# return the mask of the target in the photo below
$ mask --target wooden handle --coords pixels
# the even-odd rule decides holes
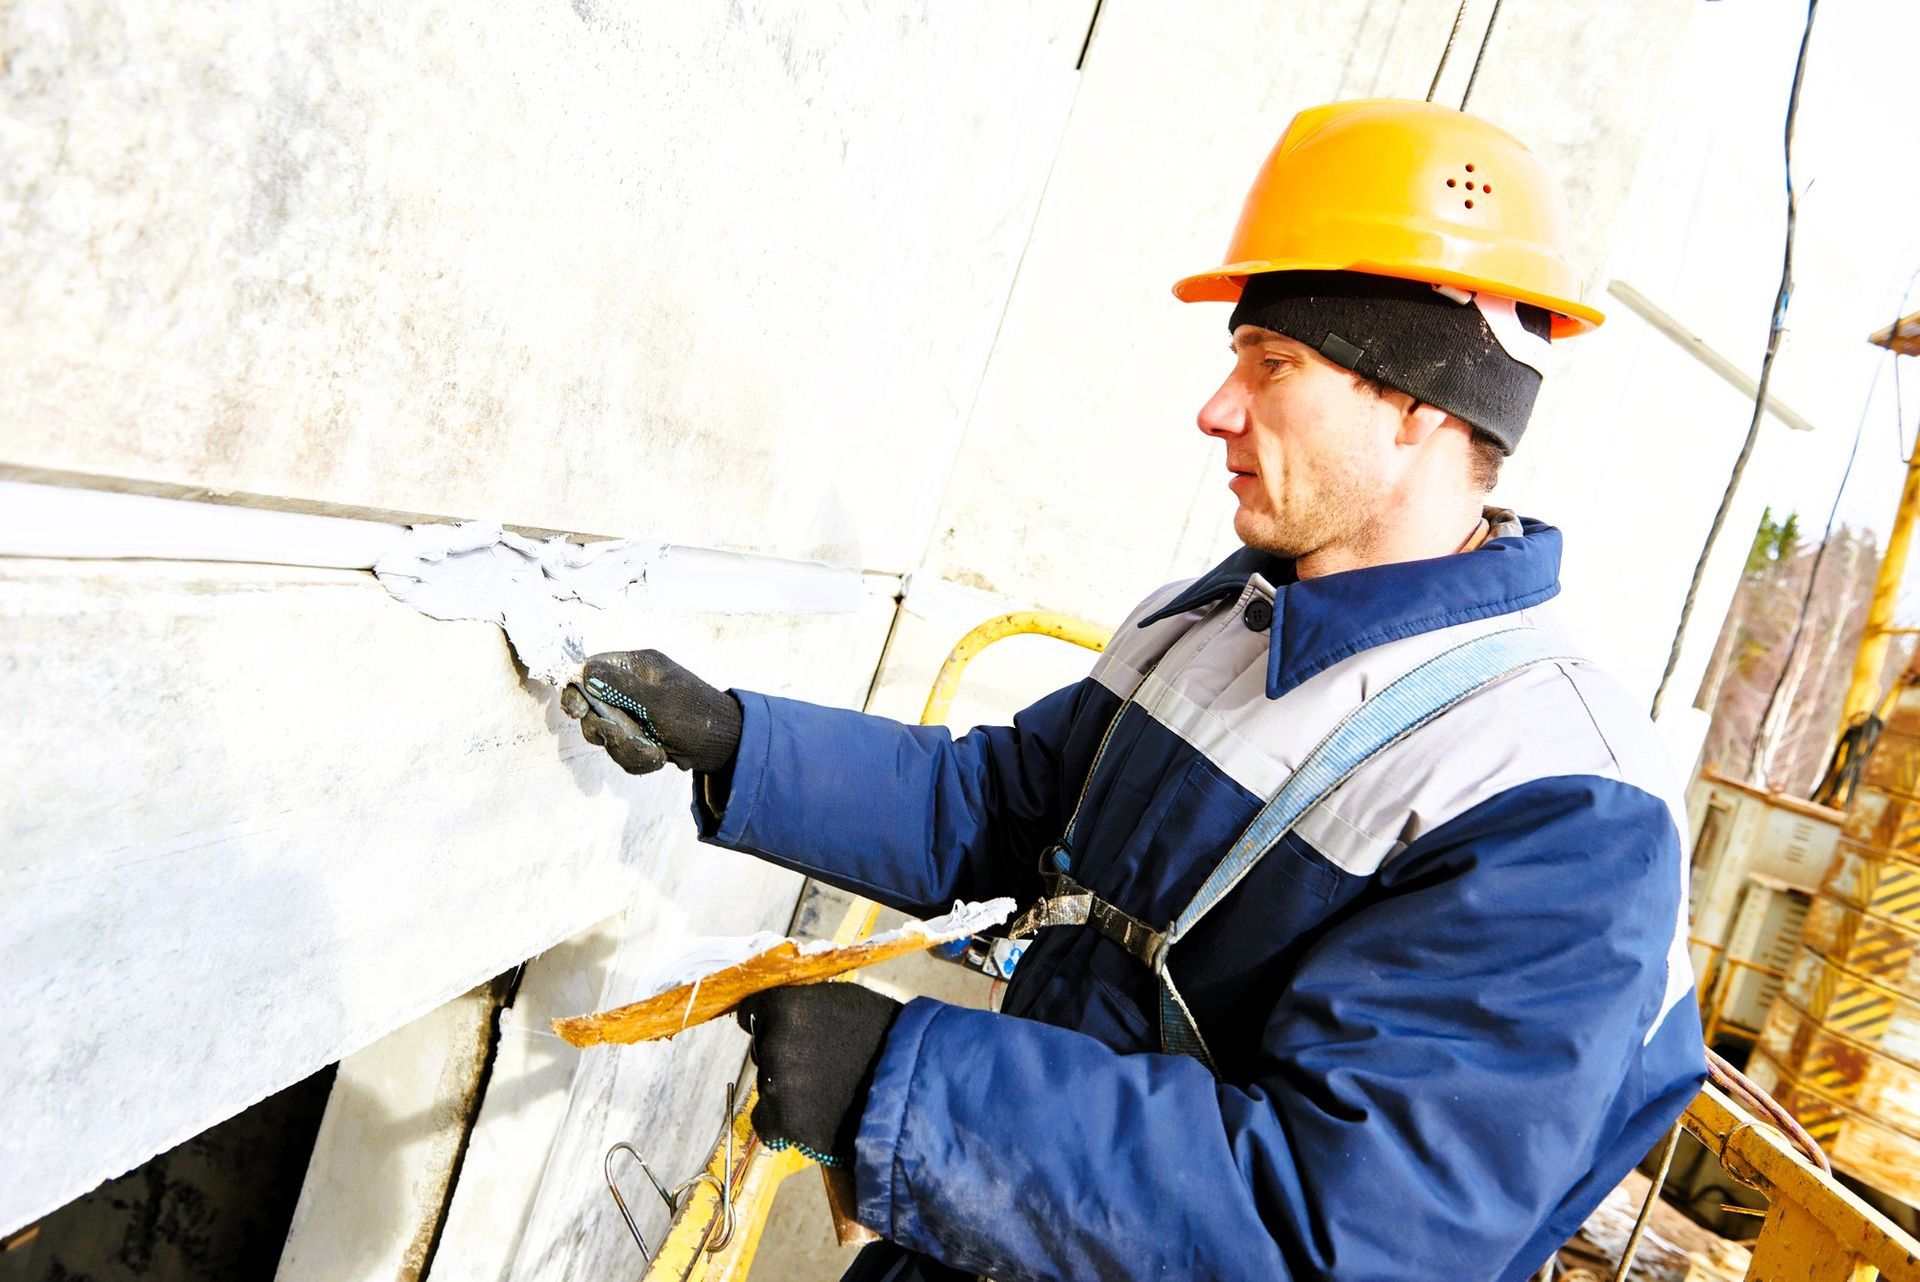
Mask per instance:
[[[855,1220],[856,1202],[852,1170],[844,1168],[829,1168],[822,1165],[821,1169],[828,1205],[833,1218],[836,1238],[840,1246],[862,1245],[880,1240],[880,1235]]]

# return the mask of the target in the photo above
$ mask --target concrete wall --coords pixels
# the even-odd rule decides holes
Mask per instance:
[[[24,0],[0,24],[0,468],[6,476],[367,516],[480,516],[533,527],[903,568],[922,548],[1073,88],[1091,2],[918,7],[538,5],[513,9],[325,3],[215,8]],[[0,563],[6,797],[0,801],[0,973],[16,995],[0,1028],[0,1226],[13,1227],[631,904],[652,948],[682,935],[786,925],[798,879],[738,860],[693,855],[678,780],[631,782],[582,745],[546,693],[523,685],[497,630],[415,616],[359,571],[176,562],[17,560]],[[742,587],[737,617],[654,609],[594,623],[597,646],[662,644],[718,679],[858,704],[891,625],[891,601],[833,615],[769,612]],[[640,1137],[669,1143],[682,1127],[672,1109],[647,1107]],[[738,1047],[696,1064],[689,1091],[734,1073]],[[148,528],[127,524],[118,554],[143,556]],[[241,538],[221,556],[274,559]]]
[[[1450,0],[1377,0],[1348,6],[1106,1],[1080,72],[1092,3],[634,8],[586,0],[501,10],[321,2],[217,9],[18,0],[0,22],[0,478],[393,521],[419,514],[829,562],[920,583],[897,613],[887,586],[852,610],[769,608],[746,567],[699,611],[665,600],[584,618],[594,647],[660,645],[716,681],[912,715],[951,640],[1008,601],[1112,620],[1153,585],[1204,568],[1231,538],[1217,452],[1190,424],[1223,369],[1224,310],[1174,304],[1170,281],[1220,253],[1249,175],[1293,110],[1334,96],[1423,95],[1456,8]],[[80,560],[83,527],[1,562],[0,974],[14,993],[0,1035],[0,1232],[538,954],[508,1010],[433,1265],[454,1278],[599,1276],[635,1263],[597,1174],[607,1144],[631,1138],[668,1173],[691,1171],[716,1131],[719,1089],[740,1065],[738,1035],[719,1028],[658,1048],[579,1055],[539,1040],[546,1016],[605,1003],[677,938],[785,925],[797,879],[692,845],[679,778],[633,781],[607,768],[517,670],[495,628],[428,621],[393,601],[351,560],[298,568],[263,541],[195,552],[134,517]],[[1596,281],[1683,0],[1557,3],[1504,8],[1474,98],[1573,178]],[[1543,424],[1529,485],[1572,493],[1592,439]],[[390,1257],[309,1231],[291,1265],[388,1276]],[[985,689],[1064,683],[1085,659],[1034,650]],[[1439,96],[1458,98],[1492,5],[1474,0]],[[1652,541],[1609,543],[1593,598]],[[1676,478],[1660,499],[1696,515],[1707,498]],[[1633,663],[1664,640],[1625,637]]]

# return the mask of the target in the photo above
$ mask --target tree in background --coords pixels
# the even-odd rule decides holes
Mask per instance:
[[[1828,761],[1881,556],[1874,532],[1841,525],[1828,537],[1824,559],[1817,546],[1802,546],[1796,513],[1777,521],[1770,508],[1763,513],[1739,584],[1695,705],[1712,713],[1703,759],[1724,774],[1803,798],[1816,787]],[[1888,655],[1885,682],[1904,669],[1913,651],[1913,637],[1896,637]],[[1789,648],[1804,598],[1807,612],[1797,644]],[[1807,597],[1807,583],[1818,559],[1820,564],[1813,593]]]

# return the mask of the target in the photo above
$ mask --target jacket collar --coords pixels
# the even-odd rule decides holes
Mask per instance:
[[[1186,588],[1168,604],[1141,620],[1141,627],[1239,595],[1256,572],[1275,588],[1274,617],[1270,632],[1266,694],[1275,699],[1339,661],[1387,642],[1448,626],[1522,610],[1550,599],[1559,592],[1560,532],[1546,523],[1489,511],[1495,535],[1474,552],[1364,568],[1300,581],[1291,560],[1244,546]]]

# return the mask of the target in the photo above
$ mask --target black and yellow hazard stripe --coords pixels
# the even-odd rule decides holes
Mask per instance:
[[[1788,997],[1824,1026],[1846,1034],[1870,1046],[1877,1045],[1904,1003],[1902,994],[1884,984],[1852,972],[1809,948],[1805,951],[1788,984]]]
[[[1920,930],[1920,867],[1900,861],[1882,860],[1862,870],[1863,907],[1871,914]]]
[[[1920,858],[1920,797],[1904,796],[1864,785],[1856,793],[1842,820],[1842,834],[1845,839],[1874,850],[1888,849],[1911,858]]]
[[[1920,973],[1914,966],[1916,952],[1920,950],[1920,933],[1871,915],[1824,894],[1817,898],[1805,921],[1802,937],[1808,946],[1827,959],[1855,973],[1875,979],[1898,991],[1920,999]]]
[[[1916,1169],[1920,1171],[1920,1130],[1866,1110],[1834,1095],[1790,1066],[1780,1064],[1762,1048],[1757,1047],[1747,1071],[1754,1081],[1790,1110],[1816,1140],[1826,1147],[1849,1124],[1865,1123],[1898,1142],[1915,1155]]]
[[[1920,931],[1920,864],[1881,849],[1869,848],[1843,839],[1820,893],[1855,908],[1913,930]]]
[[[1756,1084],[1765,1090],[1795,1117],[1813,1140],[1824,1148],[1832,1148],[1848,1119],[1849,1109],[1836,1101],[1824,1101],[1812,1088],[1802,1089],[1800,1081],[1790,1067],[1777,1062],[1762,1048],[1756,1047],[1747,1071]]]

